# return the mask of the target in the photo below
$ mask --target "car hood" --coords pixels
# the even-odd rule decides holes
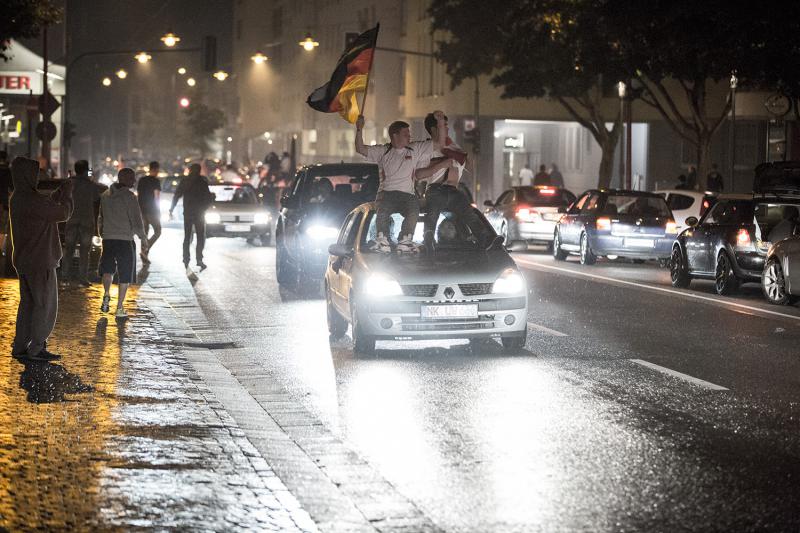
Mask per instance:
[[[439,251],[431,257],[425,254],[411,255],[364,253],[360,257],[364,270],[369,273],[381,272],[390,276],[402,285],[411,284],[478,283],[493,283],[504,269],[516,266],[513,260],[503,249],[489,252],[479,251]]]

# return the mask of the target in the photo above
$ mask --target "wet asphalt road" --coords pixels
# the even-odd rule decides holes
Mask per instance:
[[[800,308],[775,308],[763,302],[757,285],[745,286],[739,298],[717,298],[708,282],[695,282],[689,291],[672,291],[667,271],[648,265],[605,263],[583,268],[572,259],[563,264],[537,253],[517,255],[531,289],[527,350],[508,357],[494,341],[471,347],[465,343],[379,343],[377,357],[353,357],[349,338],[329,344],[323,300],[300,300],[279,292],[274,279],[274,248],[249,247],[243,240],[209,239],[205,261],[210,265],[194,288],[208,318],[257,356],[267,371],[329,429],[342,438],[438,526],[447,531],[554,531],[799,530],[800,522]],[[161,258],[172,252],[179,267],[179,233],[169,229],[152,253]]]

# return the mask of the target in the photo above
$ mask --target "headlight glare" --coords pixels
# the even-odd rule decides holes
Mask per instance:
[[[306,234],[310,237],[314,239],[330,239],[335,240],[337,237],[339,232],[338,228],[331,227],[327,226],[317,225],[312,225],[306,229]]]
[[[398,282],[388,276],[381,274],[372,274],[366,281],[363,287],[363,292],[367,295],[374,297],[379,297],[398,296],[402,295],[402,290]]]
[[[219,214],[219,213],[214,212],[210,211],[205,214],[205,222],[209,224],[218,224],[221,222],[221,218]]]
[[[526,286],[524,278],[518,271],[509,268],[502,273],[494,283],[492,293],[495,294],[516,294],[524,292]]]
[[[256,213],[254,217],[254,224],[261,225],[269,224],[271,218],[269,213]]]

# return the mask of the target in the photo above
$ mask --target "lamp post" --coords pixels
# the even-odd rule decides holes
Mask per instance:
[[[730,80],[731,98],[731,120],[730,163],[730,174],[731,178],[730,191],[734,191],[735,179],[735,163],[736,141],[736,90],[738,86],[738,80],[735,69],[731,74]]]
[[[627,143],[621,144],[622,156],[624,159],[624,167],[621,178],[621,184],[622,188],[628,188],[629,173],[630,149]],[[620,117],[622,121],[625,117],[625,101],[627,93],[627,84],[621,80],[617,85],[619,100],[620,98]],[[625,131],[627,127],[622,130],[623,140],[627,141],[630,137],[630,131]],[[623,161],[620,161],[620,166],[623,167]]]

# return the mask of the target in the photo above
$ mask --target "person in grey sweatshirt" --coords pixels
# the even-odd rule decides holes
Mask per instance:
[[[140,238],[143,253],[147,252],[147,240],[138,201],[131,189],[135,183],[135,174],[132,168],[123,168],[118,173],[118,180],[100,197],[100,216],[99,220],[103,245],[99,272],[102,278],[104,293],[101,306],[101,312],[109,312],[110,297],[109,292],[114,273],[118,273],[119,288],[117,306],[115,315],[117,319],[126,319],[127,315],[124,308],[124,302],[129,284],[135,282],[136,268],[134,234]]]

